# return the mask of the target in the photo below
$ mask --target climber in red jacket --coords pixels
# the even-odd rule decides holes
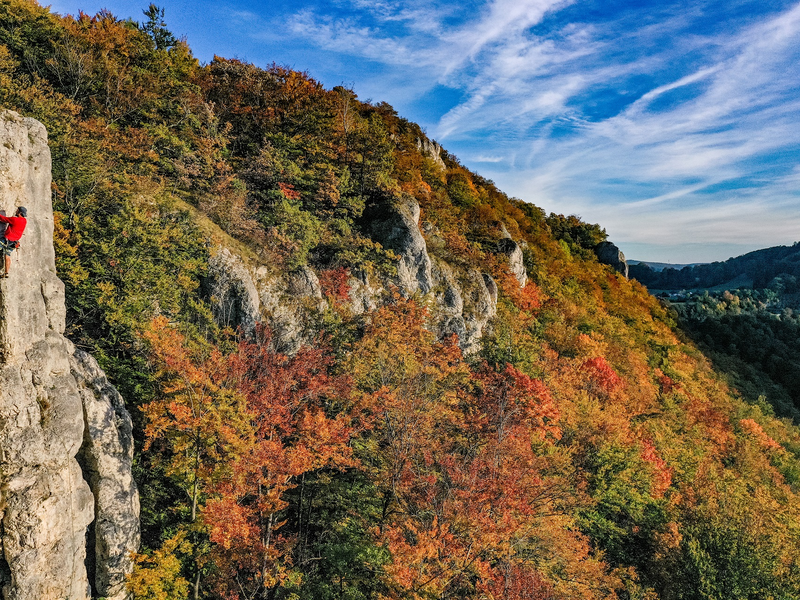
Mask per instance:
[[[11,254],[19,245],[19,241],[23,233],[27,223],[27,211],[25,207],[19,206],[13,217],[7,217],[0,214],[0,222],[7,224],[3,237],[0,237],[0,249],[5,254],[4,271],[2,278],[8,277],[11,261]]]

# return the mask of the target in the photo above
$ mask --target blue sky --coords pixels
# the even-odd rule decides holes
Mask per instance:
[[[206,63],[216,54],[265,66],[274,62],[308,72],[326,86],[350,85],[362,100],[389,101],[401,115],[415,121],[467,166],[496,182],[503,191],[554,212],[580,215],[584,220],[600,223],[629,258],[677,263],[720,260],[758,248],[800,241],[800,3],[777,0],[678,1],[664,0],[466,0],[459,2],[436,0],[272,0],[266,3],[243,0],[161,0],[169,27],[177,35],[186,37],[196,56]],[[59,13],[95,12],[105,7],[119,17],[140,19],[148,1],[56,0],[50,8]]]

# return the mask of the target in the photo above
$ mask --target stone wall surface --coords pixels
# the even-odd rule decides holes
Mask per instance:
[[[525,287],[528,278],[526,269],[524,265],[524,257],[522,249],[519,245],[509,237],[499,240],[497,246],[498,252],[504,254],[508,257],[509,265],[509,269],[518,281],[521,287]]]
[[[438,143],[425,137],[417,139],[417,149],[424,155],[431,159],[442,171],[446,170],[446,166],[441,156],[442,148]]]
[[[0,280],[0,594],[4,600],[81,600],[92,596],[120,600],[129,596],[124,588],[124,575],[131,570],[129,553],[139,547],[138,498],[131,474],[132,440],[129,416],[122,401],[92,358],[79,351],[63,335],[65,324],[64,285],[56,276],[53,243],[53,216],[50,191],[51,167],[46,131],[40,123],[0,109],[0,214],[12,215],[20,204],[28,209],[28,223],[19,250],[13,254],[9,278]]]

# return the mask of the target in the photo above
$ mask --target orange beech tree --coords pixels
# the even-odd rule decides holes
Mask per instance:
[[[298,476],[325,468],[342,469],[356,465],[349,443],[354,430],[349,400],[349,379],[344,376],[331,376],[332,358],[324,349],[304,347],[291,357],[276,353],[271,347],[268,330],[258,328],[255,341],[243,340],[229,360],[229,373],[238,392],[244,395],[255,432],[253,445],[232,463],[232,476],[213,484],[202,514],[213,546],[209,556],[217,571],[212,579],[219,594],[232,598],[258,598],[268,591],[279,586],[291,576],[289,558],[296,537],[280,535],[285,522],[281,513],[287,508],[286,492],[295,486]]]

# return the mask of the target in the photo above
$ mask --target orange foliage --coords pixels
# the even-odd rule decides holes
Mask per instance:
[[[506,268],[495,275],[498,286],[505,297],[509,298],[515,307],[528,314],[517,317],[527,321],[539,310],[547,299],[547,297],[541,289],[533,281],[528,281],[524,288],[520,288],[519,281]]]
[[[211,545],[207,558],[216,565],[211,583],[219,594],[234,599],[243,590],[250,594],[277,586],[287,577],[286,563],[293,541],[280,535],[279,512],[287,506],[283,494],[294,486],[294,478],[306,472],[327,467],[342,469],[356,465],[349,443],[353,430],[353,418],[346,410],[330,416],[327,412],[332,405],[346,407],[351,383],[347,377],[329,375],[333,359],[321,348],[302,348],[293,358],[272,351],[269,333],[259,328],[255,342],[241,341],[235,353],[224,357],[217,348],[190,350],[184,337],[160,318],[155,320],[146,336],[162,369],[162,397],[143,407],[147,419],[146,448],[159,443],[168,458],[168,470],[185,484],[192,500],[192,521],[197,513],[208,532]]]
[[[320,285],[324,296],[330,300],[337,302],[344,302],[348,300],[350,291],[348,280],[350,275],[350,270],[344,267],[337,267],[337,268],[320,271],[319,276]]]
[[[301,195],[297,190],[295,190],[293,185],[282,182],[279,182],[278,185],[282,193],[287,199],[294,200],[300,199]]]
[[[144,337],[151,345],[160,365],[161,398],[142,406],[147,422],[145,433],[145,451],[155,444],[164,447],[167,472],[179,478],[186,487],[192,502],[192,514],[194,518],[202,489],[207,483],[219,476],[229,460],[244,452],[252,432],[249,415],[243,408],[242,398],[226,389],[227,365],[225,357],[215,348],[189,348],[184,337],[169,325],[165,317],[155,318]]]
[[[397,298],[394,305],[378,309],[354,351],[351,370],[362,393],[361,405],[372,414],[379,457],[371,457],[386,505],[386,519],[374,533],[392,554],[387,573],[402,590],[397,597],[417,598],[447,595],[469,588],[493,594],[504,588],[520,597],[548,597],[526,595],[528,583],[539,581],[542,595],[550,589],[534,571],[521,566],[516,551],[530,544],[547,548],[542,551],[574,577],[578,573],[593,573],[567,586],[574,598],[595,598],[593,587],[609,584],[602,563],[591,561],[587,540],[562,528],[560,504],[568,493],[565,480],[553,471],[555,442],[561,437],[558,408],[544,383],[507,364],[499,373],[485,364],[470,374],[452,342],[438,343],[424,327],[427,312],[412,301]],[[506,560],[510,570],[504,580],[494,565]],[[557,536],[560,542],[551,544],[550,536]]]
[[[453,231],[446,231],[441,234],[446,243],[447,248],[453,259],[461,261],[467,264],[479,262],[482,257],[482,252],[468,241],[461,233]]]
[[[779,444],[763,431],[763,429],[757,422],[752,419],[741,419],[739,422],[743,429],[757,440],[761,447],[767,450],[783,450],[782,446]]]

